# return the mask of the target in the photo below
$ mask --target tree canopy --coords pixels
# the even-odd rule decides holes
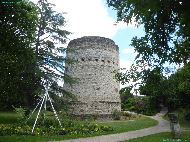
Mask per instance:
[[[138,53],[137,58],[141,58],[146,61],[149,65],[162,64],[166,62],[185,63],[189,62],[190,48],[190,14],[189,16],[190,10],[190,1],[186,0],[137,0],[136,1],[130,0],[107,0],[109,6],[111,6],[117,11],[117,15],[118,21],[123,21],[129,24],[134,18],[137,25],[144,24],[145,36],[140,38],[134,37],[131,44],[135,49]]]
[[[13,1],[9,0],[0,0],[0,62],[1,60],[0,69],[0,94],[1,98],[0,105],[2,109],[10,109],[13,105],[17,107],[20,106],[24,106],[31,107],[34,103],[34,98],[44,92],[44,82],[48,83],[50,87],[48,92],[51,94],[61,94],[64,92],[63,88],[58,85],[58,80],[63,81],[64,76],[65,48],[63,44],[65,44],[67,39],[67,35],[70,33],[64,29],[65,21],[62,13],[59,13],[53,10],[53,4],[51,4],[46,0],[39,0],[37,4],[32,3],[34,2],[23,0],[17,0]]]
[[[126,22],[128,24],[131,22],[135,22],[137,27],[140,25],[144,26],[145,35],[141,37],[133,37],[131,44],[134,48],[137,53],[134,64],[125,73],[121,73],[117,74],[117,79],[123,82],[121,83],[136,82],[133,86],[140,85],[139,91],[144,95],[155,96],[157,99],[162,98],[168,103],[170,107],[174,108],[180,106],[178,105],[184,106],[189,103],[184,100],[189,100],[189,90],[187,86],[189,85],[189,79],[185,78],[189,75],[190,69],[189,70],[190,52],[190,0],[107,0],[108,5],[112,7],[117,11],[117,20]],[[162,73],[167,73],[171,70],[165,67],[168,66],[164,63],[171,64],[169,63],[181,64],[185,65],[175,73],[174,73],[168,78],[164,77]],[[142,82],[138,83],[139,79]]]
[[[37,68],[39,68],[41,72],[41,76],[42,80],[48,82],[51,87],[50,91],[52,92],[50,93],[61,93],[65,90],[61,87],[56,83],[60,80],[63,81],[64,76],[64,72],[65,54],[66,49],[64,46],[67,40],[67,36],[71,33],[64,29],[65,24],[65,20],[62,13],[59,13],[54,10],[54,5],[50,3],[46,0],[39,0],[36,6],[37,8],[38,19],[37,24],[36,35],[35,39],[34,44],[35,53],[37,61]]]
[[[34,56],[32,47],[31,43],[32,43],[35,37],[36,23],[37,17],[36,8],[34,4],[30,2],[26,1],[9,1],[1,0],[0,3],[0,63],[1,61],[0,68],[0,95],[1,99],[0,103],[1,109],[11,109],[12,105],[16,106],[25,105],[31,105],[33,102],[35,91],[38,90],[39,78],[33,69],[36,65],[36,61]]]

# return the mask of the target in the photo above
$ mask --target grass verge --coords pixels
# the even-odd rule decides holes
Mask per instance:
[[[168,133],[161,133],[147,136],[139,138],[137,138],[125,141],[123,142],[190,142],[190,131],[186,132],[183,132],[180,139],[172,139],[172,137],[171,133],[167,132]]]
[[[133,119],[134,120],[122,121],[112,121],[102,122],[98,122],[98,124],[101,124],[106,126],[110,126],[115,130],[111,133],[117,133],[126,132],[130,131],[137,130],[149,127],[154,126],[158,124],[158,121],[152,119],[148,117],[141,116],[141,117]]]

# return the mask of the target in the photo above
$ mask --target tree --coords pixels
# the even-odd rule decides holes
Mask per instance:
[[[135,37],[132,40],[132,45],[138,53],[137,58],[141,57],[144,60],[150,65],[158,64],[162,64],[166,62],[185,63],[189,62],[190,48],[190,21],[189,23],[190,15],[189,16],[190,8],[190,1],[186,0],[163,0],[165,1],[157,0],[152,1],[150,0],[138,0],[134,1],[128,0],[107,0],[109,6],[113,6],[117,13],[118,21],[123,21],[129,24],[134,18],[138,25],[142,24],[146,33],[144,37],[139,38]]]
[[[50,3],[46,0],[39,0],[36,6],[37,6],[38,19],[37,23],[36,36],[34,44],[35,56],[36,56],[37,64],[36,69],[41,71],[40,72],[42,91],[46,88],[44,88],[45,85],[49,85],[50,87],[48,91],[51,96],[56,95],[65,97],[66,98],[62,98],[58,97],[58,98],[63,100],[67,100],[67,104],[68,103],[68,99],[73,99],[73,96],[69,93],[64,90],[63,87],[59,86],[57,82],[60,81],[64,82],[72,80],[68,76],[64,74],[65,66],[64,66],[66,61],[65,57],[66,49],[64,45],[68,39],[67,36],[71,33],[64,29],[65,24],[65,20],[62,13],[59,13],[53,10],[54,5]],[[58,99],[55,96],[51,98]]]
[[[119,92],[121,100],[121,108],[124,109],[126,108],[126,105],[128,101],[128,99],[133,98],[133,94],[131,92],[131,87],[124,87],[126,88],[122,88]]]
[[[188,64],[187,64],[182,67],[183,68],[178,69],[176,73],[172,74],[167,80],[165,83],[165,89],[164,91],[167,97],[167,101],[169,105],[170,108],[173,109],[180,107],[189,107],[190,101],[190,88],[189,90],[190,83],[190,79],[189,81],[190,75],[190,65]]]
[[[160,69],[161,68],[157,68],[151,71],[149,70],[148,74],[147,72],[147,76],[148,77],[144,78],[144,85],[140,86],[139,91],[140,89],[140,94],[148,96],[158,96],[162,94],[162,91],[164,87],[163,84],[163,82],[165,78],[162,73]]]
[[[122,88],[119,92],[121,100],[121,102],[125,103],[127,100],[127,99],[132,98],[133,98],[133,94],[131,92],[131,88],[129,87],[124,87],[126,88]]]
[[[12,1],[0,0],[0,63],[1,61],[0,68],[0,110],[8,109],[12,109],[12,105],[16,107],[21,106],[32,106],[35,97],[35,93],[38,89],[39,83],[40,78],[38,77],[34,68],[36,65],[35,59],[31,45],[31,42],[33,42],[35,36],[36,24],[37,17],[36,8],[34,4],[30,2],[22,0],[18,1]]]
[[[67,39],[67,35],[70,34],[68,31],[64,30],[65,19],[61,13],[58,13],[53,10],[53,5],[46,0],[39,0],[37,5],[31,2],[23,0],[19,0],[13,1],[9,0],[0,0],[0,46],[1,50],[0,53],[0,57],[1,62],[0,69],[1,76],[0,89],[1,100],[0,105],[11,108],[11,105],[18,106],[24,106],[31,107],[34,103],[34,96],[38,96],[44,92],[44,82],[50,85],[49,94],[57,94],[61,95],[64,91],[57,83],[58,80],[63,80],[64,77],[70,79],[66,75],[64,76],[64,72],[65,52],[66,48],[62,47],[65,43]],[[65,97],[69,99],[69,96]]]
[[[156,68],[152,70],[148,70],[150,71],[148,72],[147,73],[146,79],[145,77],[143,83],[139,88],[140,94],[143,95],[149,96],[150,98],[151,103],[153,103],[155,108],[156,109],[160,108],[160,104],[162,104],[167,105],[166,100],[167,97],[165,93],[166,88],[166,84],[165,84],[167,79],[168,78],[164,77],[163,73],[162,73],[160,68]]]
[[[171,71],[163,66],[165,62],[180,64],[180,63],[189,64],[190,54],[190,21],[189,23],[190,15],[190,1],[186,0],[138,0],[134,1],[130,0],[107,0],[108,5],[112,7],[117,11],[117,15],[118,21],[123,21],[128,24],[134,20],[137,26],[142,25],[144,26],[145,36],[139,38],[134,36],[130,45],[134,47],[137,54],[135,62],[128,71],[124,74],[119,74],[118,77],[119,80],[124,82],[124,83],[132,81],[136,82],[137,81],[142,80],[141,84],[145,83],[148,75],[152,71],[157,68],[160,68],[162,72],[167,71],[165,72]]]

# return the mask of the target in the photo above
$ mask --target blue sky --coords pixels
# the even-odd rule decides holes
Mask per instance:
[[[128,68],[130,64],[134,61],[134,57],[135,57],[133,46],[132,48],[130,45],[132,38],[136,36],[139,37],[143,36],[144,34],[143,26],[138,27],[138,28],[134,26],[127,26],[123,29],[119,29],[115,35],[112,38],[119,47],[120,49],[120,59],[121,67]],[[115,19],[116,21],[117,17],[117,13],[112,7],[108,7],[106,4],[106,0],[102,0],[108,11],[109,15]]]

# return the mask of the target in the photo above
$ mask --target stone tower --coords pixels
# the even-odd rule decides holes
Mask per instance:
[[[121,111],[119,91],[119,83],[114,79],[114,75],[113,70],[119,70],[119,49],[117,45],[110,39],[102,37],[92,36],[86,36],[84,37],[75,39],[71,41],[68,45],[68,49],[71,49],[72,51],[67,53],[67,58],[76,60],[76,63],[69,65],[66,64],[66,69],[65,73],[75,78],[78,78],[78,83],[72,85],[72,87],[67,84],[64,84],[66,90],[76,95],[77,101],[73,103],[72,108],[72,113],[76,115],[86,114],[90,114],[109,115],[115,110]]]

